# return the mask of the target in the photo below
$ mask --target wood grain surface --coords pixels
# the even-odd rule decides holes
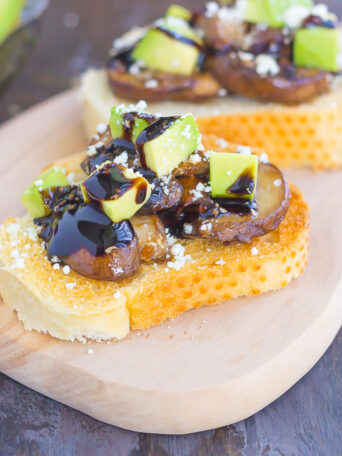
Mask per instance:
[[[4,376],[0,376],[0,454],[5,456],[18,455],[26,456],[49,455],[101,455],[136,456],[155,455],[166,456],[181,455],[190,456],[233,455],[249,456],[260,455],[310,455],[337,456],[342,454],[342,392],[341,388],[342,368],[340,361],[342,353],[342,332],[326,354],[310,373],[286,394],[270,406],[249,419],[234,425],[207,432],[185,436],[162,436],[133,433],[100,423],[73,410],[46,398],[16,383]],[[52,0],[51,7],[44,19],[41,40],[35,52],[21,73],[0,99],[0,120],[5,120],[9,116],[70,86],[70,80],[74,78],[90,64],[99,64],[105,59],[107,50],[113,38],[135,23],[143,24],[161,14],[165,9],[167,1],[144,0]],[[329,2],[342,14],[342,4],[339,0]],[[191,6],[198,4],[197,0],[182,2]],[[11,154],[10,150],[0,150],[4,154]]]

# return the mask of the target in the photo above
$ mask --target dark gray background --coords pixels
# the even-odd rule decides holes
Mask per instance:
[[[277,401],[256,415],[238,424],[207,432],[185,436],[160,436],[134,433],[103,424],[80,413],[42,396],[0,374],[0,456],[48,456],[52,455],[71,456],[106,456],[110,455],[121,456],[219,456],[223,455],[240,456],[342,456],[342,369],[341,365],[342,345],[342,331],[332,346],[318,364],[294,387]],[[66,89],[77,76],[91,64],[102,64],[113,39],[136,23],[142,25],[163,14],[169,2],[165,0],[52,0],[50,9],[44,17],[42,34],[39,44],[21,73],[0,98],[0,122],[35,103]],[[342,14],[342,0],[330,0],[330,4]],[[199,0],[189,0],[182,3],[191,7],[204,3]]]

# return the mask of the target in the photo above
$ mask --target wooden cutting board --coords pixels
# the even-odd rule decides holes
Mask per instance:
[[[121,342],[84,344],[59,341],[46,335],[25,331],[13,312],[9,311],[4,304],[0,303],[0,370],[20,382],[46,395],[103,421],[136,431],[163,433],[190,433],[230,424],[250,416],[277,398],[308,372],[329,346],[341,325],[342,319],[342,226],[341,193],[342,171],[315,173],[307,171],[288,172],[288,177],[302,189],[311,206],[311,250],[309,264],[303,276],[281,291],[247,299],[238,299],[222,305],[188,312],[176,320],[141,333],[132,333]],[[2,126],[0,130],[0,186],[2,197],[0,201],[0,218],[23,213],[19,198],[21,192],[43,166],[54,160],[82,150],[86,143],[81,130],[81,111],[77,92],[70,91],[41,104]]]

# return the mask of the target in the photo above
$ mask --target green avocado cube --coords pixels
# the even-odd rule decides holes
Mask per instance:
[[[170,124],[162,134],[151,140],[143,143],[143,150],[146,166],[153,171],[160,177],[167,175],[183,161],[187,159],[200,145],[201,138],[197,122],[191,114],[186,114],[170,123]],[[139,136],[136,142],[139,143]],[[155,128],[153,123],[151,128]]]
[[[80,185],[84,200],[87,204],[93,200],[98,202],[102,208],[103,212],[115,223],[130,219],[147,201],[151,195],[151,188],[148,182],[144,177],[130,169],[126,169],[110,162],[106,162],[95,171]]]
[[[246,16],[246,21],[253,23],[263,23],[268,25],[271,27],[278,28],[284,26],[284,15],[287,9],[294,6],[303,6],[311,10],[313,5],[312,0],[249,0],[247,5]]]
[[[121,107],[113,107],[111,111],[109,124],[111,132],[113,139],[120,138],[124,136],[123,124],[124,120],[124,115],[127,111]],[[131,137],[131,141],[134,142],[137,137],[143,129],[144,129],[149,125],[146,120],[138,117],[136,117],[134,121]]]
[[[165,16],[168,17],[177,17],[182,19],[186,21],[190,21],[192,15],[191,11],[184,7],[176,4],[172,4],[168,9]]]
[[[339,33],[338,29],[322,27],[313,27],[311,28],[299,29],[296,31],[294,43],[294,62],[296,66],[310,67],[329,71],[338,72],[339,38]]]
[[[258,157],[255,155],[248,155],[236,153],[211,152],[209,160],[210,162],[210,173],[211,193],[212,197],[229,198],[240,198],[251,201],[254,199],[256,189],[258,169]]]
[[[158,27],[150,29],[144,37],[137,44],[132,53],[133,60],[140,60],[144,62],[148,68],[166,73],[173,74],[191,75],[198,63],[201,51],[202,41],[193,29],[187,25],[185,21],[179,18],[170,17],[161,21]]]
[[[21,201],[33,218],[39,218],[49,214],[49,209],[44,204],[41,192],[43,190],[59,186],[67,186],[71,184],[66,177],[65,174],[61,168],[53,165],[48,168],[42,173],[38,177],[21,195]]]
[[[25,3],[23,0],[0,0],[0,43],[5,39],[20,22],[20,15]]]

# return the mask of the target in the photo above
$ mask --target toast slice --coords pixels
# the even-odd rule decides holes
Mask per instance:
[[[233,243],[228,245],[210,240],[177,240],[185,249],[184,254],[172,256],[168,264],[142,264],[140,272],[135,276],[117,283],[91,280],[65,268],[51,265],[37,235],[37,231],[30,217],[8,219],[0,228],[0,293],[4,301],[11,309],[16,310],[26,329],[46,332],[57,338],[68,340],[89,338],[98,340],[119,339],[125,336],[130,329],[142,330],[158,324],[169,318],[175,318],[186,310],[206,305],[214,305],[236,297],[255,295],[284,287],[293,279],[298,277],[303,271],[307,262],[309,239],[309,223],[308,208],[301,193],[295,186],[291,185],[291,204],[285,219],[276,230],[262,237],[254,239],[251,244]],[[76,181],[83,178],[83,173],[78,166],[84,154],[79,154],[58,163],[69,176],[72,172]],[[207,149],[218,148],[218,138],[205,136],[203,143]],[[233,148],[221,142],[221,148]]]
[[[333,169],[342,166],[342,145],[340,139],[342,131],[342,77],[338,76],[334,80],[331,91],[325,95],[321,95],[311,102],[303,104],[297,107],[291,107],[273,103],[265,103],[234,96],[213,99],[200,104],[176,102],[149,103],[148,108],[150,112],[161,112],[165,115],[173,115],[181,113],[191,112],[197,118],[202,134],[214,134],[226,140],[241,144],[262,148],[268,153],[271,162],[280,167],[302,167],[306,166],[316,169]],[[108,121],[108,114],[112,106],[130,102],[118,98],[111,91],[105,70],[88,70],[83,76],[81,82],[81,93],[84,109],[83,115],[87,136],[92,137],[97,124]]]

